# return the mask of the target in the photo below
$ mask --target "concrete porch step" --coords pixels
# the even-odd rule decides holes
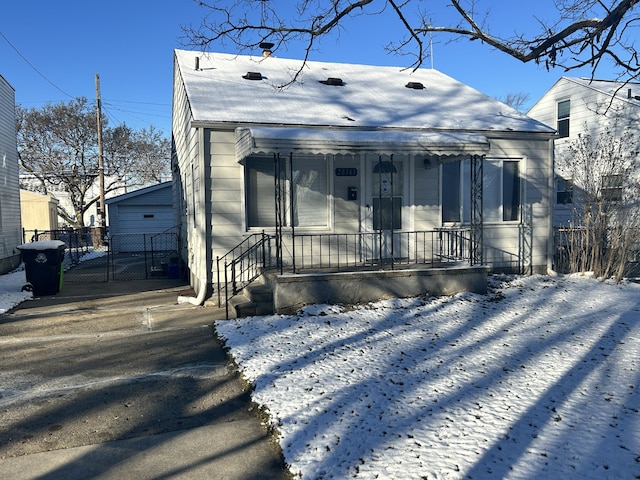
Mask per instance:
[[[235,313],[237,318],[241,318],[249,316],[262,315],[270,315],[274,313],[273,298],[273,292],[270,287],[261,283],[256,283],[249,285],[243,289],[242,293],[237,295],[230,299],[229,303]]]

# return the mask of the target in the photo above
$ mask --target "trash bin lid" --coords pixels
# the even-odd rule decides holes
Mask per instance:
[[[50,240],[48,241],[39,241],[22,244],[16,247],[20,250],[55,250],[61,248],[66,244],[62,241],[58,240]]]

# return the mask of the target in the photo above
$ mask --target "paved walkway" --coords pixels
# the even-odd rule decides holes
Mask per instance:
[[[0,478],[23,479],[260,479],[286,479],[280,452],[251,408],[249,393],[229,363],[211,328],[212,320],[224,318],[224,312],[215,308],[176,304],[178,295],[190,293],[184,285],[175,281],[152,280],[139,282],[68,285],[57,295],[26,302],[13,311],[0,316]]]

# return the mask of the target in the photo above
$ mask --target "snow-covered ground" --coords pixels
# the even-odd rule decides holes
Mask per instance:
[[[26,279],[24,269],[20,269],[0,276],[0,315],[24,301],[32,298],[32,293],[29,291],[21,291],[22,286],[26,285]]]
[[[493,276],[489,295],[461,294],[452,297],[400,299],[347,308],[325,305],[308,307],[294,316],[269,316],[216,322],[217,333],[224,338],[245,378],[255,385],[253,399],[269,413],[291,471],[304,479],[581,479],[639,479],[640,469],[640,285],[629,283],[614,285],[586,278],[515,277]],[[23,270],[0,276],[0,314],[32,295],[19,290],[25,281]]]
[[[4,313],[22,302],[33,298],[31,291],[22,291],[22,287],[27,283],[24,268],[24,264],[21,264],[19,268],[9,273],[0,276],[0,314]],[[106,252],[98,250],[92,250],[80,257],[78,261],[82,262],[99,257],[104,256]],[[52,242],[53,248],[56,248],[57,244]],[[46,242],[39,242],[40,246]]]
[[[309,307],[294,316],[267,316],[216,322],[217,333],[224,338],[245,378],[254,385],[253,399],[269,413],[291,471],[304,479],[598,479],[640,479],[640,285],[629,283],[617,285],[586,278],[514,277],[492,277],[489,295],[461,294],[452,297],[400,299],[347,308],[326,305]]]

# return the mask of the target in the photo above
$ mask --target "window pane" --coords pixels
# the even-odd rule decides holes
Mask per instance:
[[[461,163],[462,176],[461,185],[462,207],[462,222],[469,224],[471,221],[471,160],[463,160]]]
[[[570,100],[566,100],[557,103],[557,128],[560,138],[564,138],[569,136],[569,130],[570,124],[569,120],[570,114]]]
[[[460,222],[460,187],[461,183],[460,172],[460,162],[444,163],[442,169],[442,216],[444,222]]]
[[[560,119],[568,118],[570,115],[570,100],[566,100],[564,101],[558,102],[558,114],[557,118]]]
[[[557,194],[556,203],[559,204],[571,204],[573,201],[573,187],[571,182],[563,178],[559,177],[556,181],[556,196]]]
[[[311,227],[328,226],[328,191],[327,164],[325,158],[308,158],[294,159],[293,181],[294,189],[294,226]]]
[[[558,133],[560,138],[565,138],[569,136],[569,119],[565,119],[563,120],[559,120],[557,123],[557,127]]]
[[[513,221],[518,220],[519,207],[520,203],[520,190],[519,167],[519,163],[514,161],[505,161],[503,164],[503,221]]]
[[[618,202],[622,200],[623,186],[623,176],[618,174],[608,175],[603,176],[602,183],[602,198],[606,201]]]
[[[490,162],[485,160],[483,170],[483,220],[489,222],[496,222],[500,221],[502,217],[500,213],[501,201],[501,187],[500,183],[501,179],[499,163]]]
[[[247,223],[247,227],[275,227],[275,205],[274,164],[272,159],[250,158],[246,159],[246,189]]]

